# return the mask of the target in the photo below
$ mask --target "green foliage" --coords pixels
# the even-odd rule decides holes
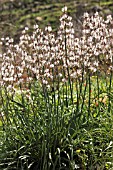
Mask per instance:
[[[112,124],[113,119],[111,115],[113,107],[111,108],[111,112],[108,112],[106,108],[107,107],[106,103],[100,102],[99,106],[96,106],[94,100],[97,91],[95,90],[96,82],[95,84],[96,77],[92,77],[90,83],[92,82],[92,90],[93,90],[90,102],[90,116],[88,111],[89,107],[86,103],[89,101],[84,101],[82,110],[79,109],[82,107],[83,99],[83,95],[86,87],[86,100],[88,93],[88,82],[86,83],[87,85],[83,87],[80,93],[81,84],[77,84],[79,88],[78,89],[78,98],[76,98],[76,90],[74,87],[73,94],[74,101],[73,103],[69,91],[69,84],[62,85],[56,90],[43,87],[35,82],[32,83],[30,90],[29,95],[24,90],[24,93],[19,93],[19,89],[13,97],[5,88],[4,93],[2,90],[1,96],[3,96],[2,101],[4,105],[1,109],[5,116],[2,116],[1,140],[0,157],[0,169],[14,169],[18,170],[22,169],[25,170],[29,169],[50,170],[68,169],[72,170],[77,169],[84,170],[88,168],[92,170],[97,168],[101,170],[108,169],[112,166],[113,139]],[[104,96],[103,92],[102,88],[105,88],[104,83],[104,79],[100,78],[101,90],[102,95]],[[111,96],[112,100],[113,98],[112,94]]]

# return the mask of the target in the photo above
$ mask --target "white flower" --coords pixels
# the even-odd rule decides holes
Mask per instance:
[[[52,27],[50,26],[49,26],[45,28],[45,31],[51,32],[52,31]]]
[[[86,11],[84,14],[84,18],[88,18],[89,16],[89,15]]]
[[[97,69],[96,68],[91,66],[90,69],[92,72],[96,72]]]
[[[45,80],[42,80],[43,84],[47,84],[49,83]]]
[[[54,64],[52,64],[51,63],[50,68],[54,68]]]
[[[38,29],[40,27],[37,25],[38,24],[34,25],[34,29]]]
[[[4,41],[6,39],[2,38],[1,37],[1,41]]]
[[[4,43],[0,41],[0,45],[2,45]]]
[[[63,74],[59,73],[59,77],[62,77],[62,75]]]
[[[65,77],[64,79],[63,77],[62,82],[65,83],[66,81]]]
[[[21,77],[22,75],[22,73],[18,73],[18,77]]]
[[[11,77],[10,76],[9,81],[14,81],[14,79],[15,78]]]
[[[7,90],[9,90],[13,89],[12,85],[8,85]]]
[[[66,6],[62,8],[62,12],[67,12],[67,6]]]

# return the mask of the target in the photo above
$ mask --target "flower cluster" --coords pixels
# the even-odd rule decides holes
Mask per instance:
[[[93,71],[94,69],[96,72],[97,68],[101,73],[102,71],[102,70],[106,72],[107,71],[112,71],[112,55],[113,37],[113,20],[111,16],[109,15],[105,21],[101,16],[100,17],[97,11],[93,16],[91,16],[87,13],[84,14],[83,31],[83,35],[86,47],[85,49],[82,49],[86,52],[87,56],[83,55],[85,56],[85,62],[88,67],[89,65],[89,69]],[[83,48],[85,47],[84,45]]]
[[[53,32],[51,26],[48,26],[42,31],[37,24],[36,26],[35,24],[32,35],[28,34],[29,30],[26,26],[25,30],[22,33],[19,44],[14,45],[13,39],[6,38],[5,40],[2,37],[2,43],[6,42],[5,43],[6,52],[2,54],[3,60],[1,70],[2,83],[12,86],[32,81],[34,79],[35,79],[41,82],[45,85],[50,86],[51,82],[66,82],[70,76],[70,81],[75,81],[78,77],[81,78],[83,71],[85,76],[88,72],[88,74],[94,74],[96,71],[110,73],[113,69],[113,58],[112,60],[113,52],[113,20],[111,16],[107,16],[106,20],[101,17],[97,11],[94,15],[90,15],[86,12],[83,17],[82,36],[78,38],[74,38],[76,34],[73,27],[72,17],[67,15],[67,6],[62,9],[63,13],[60,19],[60,25],[56,36]]]

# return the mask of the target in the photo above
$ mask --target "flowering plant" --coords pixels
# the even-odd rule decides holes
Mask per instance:
[[[2,38],[1,40],[4,47],[5,47],[5,51],[2,55],[1,77],[0,92],[2,106],[0,106],[3,139],[1,143],[2,144],[1,155],[1,163],[0,165],[2,169],[26,169],[36,170],[63,169],[78,169],[82,170],[99,168],[104,170],[107,167],[112,167],[112,151],[113,135],[111,131],[112,127],[110,123],[112,120],[111,114],[113,110],[112,99],[113,101],[112,89],[113,83],[112,79],[113,69],[113,20],[110,15],[104,20],[97,12],[92,15],[85,13],[83,17],[82,32],[82,36],[77,38],[75,33],[71,16],[68,16],[67,7],[62,8],[63,13],[60,19],[60,25],[56,36],[51,27],[52,26],[47,26],[45,30],[41,30],[38,25],[35,24],[32,35],[28,34],[29,30],[26,26],[21,35],[19,44],[14,44],[14,40],[7,37],[6,39]],[[108,137],[106,140],[106,132],[109,131]],[[4,154],[6,148],[7,154]]]

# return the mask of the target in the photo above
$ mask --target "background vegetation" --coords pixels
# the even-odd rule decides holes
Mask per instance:
[[[69,0],[52,0],[48,1],[34,0],[6,0],[1,0],[0,3],[0,38],[8,36],[15,37],[15,41],[18,41],[22,30],[23,30],[25,26],[27,26],[31,28],[35,23],[39,24],[41,28],[43,28],[49,24],[51,25],[55,32],[57,30],[59,23],[59,18],[61,14],[61,9],[65,4],[68,8],[69,13],[73,18],[74,23],[76,32],[76,36],[79,36],[81,31],[80,27],[81,27],[80,21],[81,21],[82,16],[85,11],[92,12],[98,11],[103,15],[112,14],[113,12],[113,4],[112,0],[75,0],[77,1],[72,0],[68,1]]]

